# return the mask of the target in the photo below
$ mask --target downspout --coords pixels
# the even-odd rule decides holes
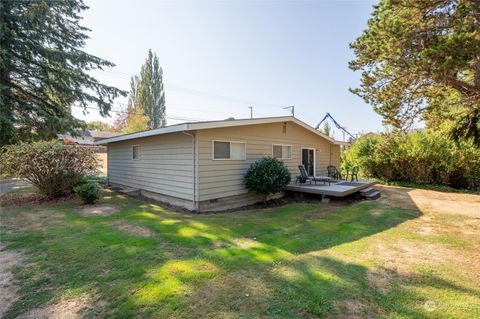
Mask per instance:
[[[196,193],[197,195],[197,186],[196,169],[197,171],[196,162],[196,139],[195,134],[190,133],[186,131],[182,131],[182,133],[188,136],[192,137],[192,141],[193,159],[193,207],[195,211],[198,211],[198,203]]]

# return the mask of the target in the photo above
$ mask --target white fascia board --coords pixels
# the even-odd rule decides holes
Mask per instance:
[[[231,120],[212,122],[208,122],[188,123],[188,130],[195,130],[208,129],[229,127],[242,126],[260,124],[264,124],[280,122],[285,122],[292,121],[293,117],[289,116],[287,117],[274,117],[270,118],[248,119]]]
[[[95,142],[95,145],[102,145],[110,143],[115,142],[140,138],[152,136],[169,133],[179,132],[187,130],[187,124],[179,124],[166,127],[145,131],[128,134],[105,139]]]

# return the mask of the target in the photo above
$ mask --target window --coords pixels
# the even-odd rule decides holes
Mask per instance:
[[[291,159],[292,157],[292,147],[289,145],[273,145],[272,148],[272,155],[274,158],[281,159]]]
[[[242,142],[217,141],[216,141],[213,141],[213,160],[246,160],[246,144]]]
[[[140,156],[139,150],[140,152],[140,150],[138,145],[134,145],[136,146],[132,146],[132,159],[135,160],[139,160]]]

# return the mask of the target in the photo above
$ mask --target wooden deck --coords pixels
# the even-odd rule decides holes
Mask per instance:
[[[296,184],[289,184],[286,188],[287,191],[302,193],[318,194],[323,195],[335,197],[343,197],[357,192],[361,190],[372,186],[377,183],[375,181],[363,180],[356,181],[352,182],[343,180],[333,182],[329,186],[327,182],[325,185],[321,182],[317,182],[317,185],[308,183]]]

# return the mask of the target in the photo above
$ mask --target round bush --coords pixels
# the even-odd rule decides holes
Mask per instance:
[[[291,176],[289,171],[283,162],[271,157],[267,157],[253,163],[249,168],[244,178],[246,186],[250,191],[254,191],[259,194],[263,194],[265,196],[264,200],[266,200],[267,195],[284,191],[286,187],[291,181]]]
[[[89,182],[87,183],[81,184],[75,187],[74,186],[74,191],[82,200],[84,204],[92,204],[97,200],[100,198],[100,189],[97,183]]]
[[[32,143],[23,143],[5,146],[0,157],[2,168],[2,172],[14,176],[25,179],[29,181],[38,188],[40,192],[50,198],[54,198],[64,196],[71,194],[73,187],[81,183],[84,176],[95,174],[99,164],[94,152],[90,149],[74,145],[65,145],[57,141],[43,141]]]

